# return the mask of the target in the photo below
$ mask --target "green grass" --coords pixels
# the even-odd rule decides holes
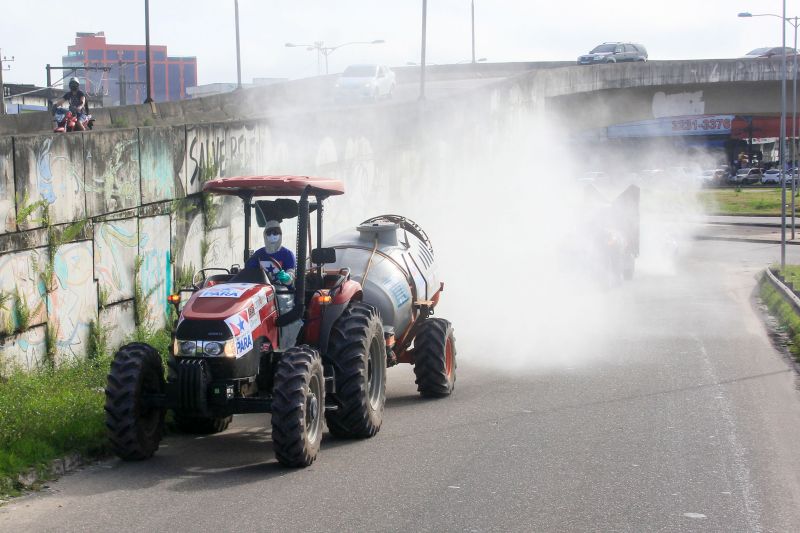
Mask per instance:
[[[786,267],[782,270],[775,268],[772,270],[779,270],[784,280],[792,283],[800,289],[800,265],[786,265]]]
[[[78,452],[90,457],[104,453],[106,446],[103,405],[105,400],[104,389],[111,358],[108,354],[98,353],[96,344],[91,358],[63,363],[54,368],[43,367],[31,372],[13,370],[0,377],[0,497],[18,494],[20,488],[16,481],[17,474],[36,467],[44,472],[51,461],[72,452]],[[150,343],[166,358],[170,340],[170,331],[162,330],[153,332],[139,327],[130,340]],[[102,335],[100,331],[94,331],[95,336]]]
[[[105,447],[105,434],[103,410],[105,377],[111,360],[107,357],[91,361],[72,362],[51,370],[43,369],[32,372],[14,371],[0,387],[0,494],[14,494],[18,488],[13,480],[16,475],[32,467],[44,468],[50,461],[73,451],[94,455]]]
[[[791,341],[788,347],[793,356],[800,361],[800,317],[795,311],[793,306],[787,302],[778,290],[767,280],[765,275],[760,284],[760,296],[780,325],[788,334]],[[800,267],[793,267],[799,269]]]
[[[707,189],[697,192],[697,198],[707,213],[739,215],[770,215],[779,216],[781,212],[781,188],[756,188],[746,189]],[[791,201],[791,192],[787,190],[787,206]],[[800,198],[796,202],[796,211],[800,206]]]

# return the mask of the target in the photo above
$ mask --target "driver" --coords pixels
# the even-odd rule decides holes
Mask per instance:
[[[58,107],[68,102],[71,111],[77,115],[77,121],[75,126],[76,130],[85,131],[84,122],[87,118],[86,113],[86,94],[79,89],[79,82],[76,78],[72,78],[69,82],[70,92],[64,94],[62,98],[55,103],[55,107]]]
[[[296,272],[296,261],[294,253],[282,246],[282,230],[279,222],[275,220],[268,220],[263,231],[264,241],[264,247],[257,250],[245,264],[245,268],[263,268],[272,282],[291,287],[294,283]]]

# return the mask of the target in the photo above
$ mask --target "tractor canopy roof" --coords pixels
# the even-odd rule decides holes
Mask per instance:
[[[324,196],[340,195],[344,193],[344,185],[340,180],[328,178],[305,176],[277,175],[268,175],[266,176],[244,176],[217,178],[206,182],[203,187],[203,191],[218,194],[223,194],[239,196],[300,196],[307,187],[311,195]]]

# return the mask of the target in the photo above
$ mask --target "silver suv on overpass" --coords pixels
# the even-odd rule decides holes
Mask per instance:
[[[647,61],[648,55],[644,46],[636,43],[606,42],[594,48],[586,55],[579,56],[577,63],[581,65],[605,63],[630,62],[642,62]]]

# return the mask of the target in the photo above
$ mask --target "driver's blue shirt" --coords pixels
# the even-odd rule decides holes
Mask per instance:
[[[276,252],[271,254],[266,252],[265,248],[262,247],[256,251],[246,263],[244,268],[256,268],[261,267],[266,271],[270,278],[274,280],[279,270],[280,270],[270,259],[277,261],[281,266],[284,271],[296,268],[296,260],[294,255],[291,251],[284,247],[279,248]]]

